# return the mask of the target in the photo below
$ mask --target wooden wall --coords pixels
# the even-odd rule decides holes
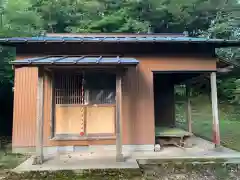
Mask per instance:
[[[115,132],[115,106],[113,105],[109,105],[87,106],[83,106],[79,105],[69,106],[56,105],[55,110],[56,110],[55,121],[55,133],[58,134],[67,134],[65,133],[78,135],[81,131],[81,118],[83,118],[86,122],[85,134],[93,135],[95,134],[99,135],[100,134],[114,134]],[[84,128],[84,123],[83,126]]]
[[[136,57],[140,62],[138,66],[129,68],[123,79],[123,116],[122,120],[123,128],[123,144],[154,144],[154,127],[155,123],[154,118],[154,104],[153,81],[153,75],[152,71],[203,71],[211,71],[216,70],[216,60],[207,58],[175,57]],[[14,104],[13,142],[13,147],[29,147],[35,145],[36,111],[37,83],[38,72],[36,67],[15,67],[15,81]],[[44,146],[71,145],[107,144],[114,144],[116,140],[112,139],[107,140],[75,141],[59,141],[49,140],[51,135],[50,127],[51,125],[51,81],[50,76],[46,74],[44,84],[45,91],[44,92]]]
[[[115,134],[115,106],[100,106],[96,107],[94,106],[90,106],[86,108],[86,133],[90,135],[91,134],[111,134]]]
[[[15,70],[14,89],[14,103],[13,126],[13,142],[12,140],[13,146],[17,147],[22,146],[34,146],[35,144],[36,117],[37,89],[38,68],[34,67],[29,68],[27,67],[23,67],[21,68],[16,68]]]

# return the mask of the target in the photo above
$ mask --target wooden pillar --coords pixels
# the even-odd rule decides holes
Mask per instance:
[[[51,109],[51,125],[50,129],[51,133],[51,138],[55,137],[54,136],[55,130],[54,132],[55,128],[55,76],[53,72],[52,71],[50,76],[51,80],[50,78],[51,87],[50,85],[51,89],[51,107],[50,105]]]
[[[116,161],[119,162],[124,161],[123,155],[122,152],[122,121],[121,117],[122,113],[121,114],[122,110],[122,74],[121,72],[117,72],[116,79]]]
[[[188,130],[191,134],[192,132],[192,116],[191,112],[192,110],[191,106],[190,93],[190,89],[189,84],[186,84],[186,114],[188,126]]]
[[[217,91],[216,73],[217,72],[212,72],[210,76],[211,88],[211,94],[212,106],[213,122],[213,139],[215,146],[215,147],[219,147],[220,145],[220,134],[219,125],[218,108]]]
[[[43,128],[44,114],[43,109],[44,111],[44,73],[42,68],[40,66],[38,69],[38,82],[37,99],[37,111],[36,128],[36,156],[34,164],[42,164],[43,162]]]

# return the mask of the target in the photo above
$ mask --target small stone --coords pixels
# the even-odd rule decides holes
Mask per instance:
[[[154,147],[154,151],[156,152],[161,150],[161,148],[159,144],[156,144]]]

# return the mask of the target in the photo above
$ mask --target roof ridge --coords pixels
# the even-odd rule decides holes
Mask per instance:
[[[182,33],[48,33],[44,36],[47,37],[132,37],[138,37],[145,36],[147,37],[152,36],[156,36],[160,37],[164,36],[179,37],[186,37],[186,34]]]

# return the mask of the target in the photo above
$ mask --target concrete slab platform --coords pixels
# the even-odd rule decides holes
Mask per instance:
[[[133,159],[127,159],[126,161],[122,162],[116,162],[115,156],[114,158],[108,158],[110,157],[103,158],[79,159],[75,157],[76,158],[67,158],[67,157],[59,159],[60,158],[49,157],[49,159],[45,161],[42,165],[32,165],[33,160],[33,156],[14,169],[13,170],[13,171],[19,173],[17,172],[38,171],[50,171],[69,170],[73,170],[94,169],[138,169],[139,167],[137,161]]]
[[[190,160],[194,161],[205,160],[224,160],[224,162],[229,162],[240,163],[240,152],[235,151],[224,147],[219,151],[214,148],[214,144],[210,142],[194,136],[191,140],[194,145],[190,148],[186,148],[184,149],[176,147],[168,147],[158,152],[150,151],[124,151],[123,153],[125,160],[124,162],[116,162],[116,151],[107,149],[100,150],[94,151],[72,152],[63,154],[52,154],[45,157],[45,162],[41,165],[32,165],[33,157],[30,158],[26,161],[13,170],[14,172],[33,171],[44,171],[71,170],[94,169],[135,169],[139,168],[138,164],[147,164],[158,163],[163,160]]]

